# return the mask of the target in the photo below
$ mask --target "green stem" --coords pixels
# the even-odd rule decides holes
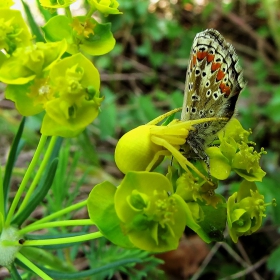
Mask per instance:
[[[35,273],[39,276],[44,280],[52,280],[52,278],[50,277],[35,265],[24,256],[20,253],[18,252],[16,256],[17,259],[19,260],[28,267]]]
[[[4,196],[3,181],[2,173],[1,168],[1,164],[0,167],[0,231],[1,233],[4,226],[5,225],[1,223],[4,222],[1,218],[1,217],[4,218],[5,216],[5,200]]]
[[[16,268],[14,263],[12,263],[11,266],[7,267],[8,271],[9,269],[10,275],[11,276],[13,280],[22,280],[22,279],[17,269]]]
[[[274,5],[272,5],[272,1],[268,0],[262,0],[263,8],[265,11],[266,12],[268,25],[271,32],[273,38],[276,44],[278,53],[277,51],[278,59],[280,55],[280,45],[279,30],[280,28],[278,14],[278,10],[277,8],[276,10]]]
[[[78,220],[74,220],[58,221],[46,223],[42,223],[34,225],[34,224],[28,226],[18,231],[19,236],[20,235],[23,235],[30,232],[42,229],[55,227],[72,226],[91,225],[93,225],[93,222],[89,219],[82,219]]]
[[[95,7],[91,7],[89,11],[87,12],[86,17],[87,19],[91,17],[94,12],[96,11],[96,8]]]
[[[56,212],[50,215],[35,222],[32,225],[44,223],[48,221],[53,220],[63,215],[78,209],[83,207],[87,205],[87,200],[80,202],[76,204],[70,206],[66,208]]]
[[[17,191],[10,208],[9,210],[5,224],[5,227],[8,227],[14,214],[16,208],[20,199],[22,194],[24,191],[32,173],[38,160],[43,148],[44,148],[47,138],[46,136],[42,135],[40,139],[39,143],[34,155],[28,168],[19,187],[18,191]]]
[[[27,240],[20,246],[37,246],[52,245],[63,244],[80,242],[84,242],[90,240],[99,238],[103,236],[104,235],[100,232],[95,232],[93,233],[82,235],[71,237],[59,238],[40,240]],[[19,242],[14,242],[14,246],[15,245]]]
[[[49,144],[43,160],[40,165],[39,169],[35,176],[34,180],[32,182],[20,207],[17,214],[18,214],[23,211],[26,206],[27,205],[32,194],[39,181],[42,177],[48,163],[57,139],[58,138],[53,136]]]
[[[68,18],[71,19],[72,19],[72,14],[70,8],[71,7],[66,7],[65,9],[65,13]]]

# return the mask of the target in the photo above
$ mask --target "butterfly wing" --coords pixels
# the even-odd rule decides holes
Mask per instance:
[[[219,32],[213,29],[209,29],[197,34],[194,40],[190,56],[190,61],[186,76],[186,85],[181,120],[185,121],[213,117],[217,118],[217,121],[203,123],[195,125],[196,130],[191,131],[187,141],[190,146],[199,157],[205,159],[205,145],[211,143],[216,136],[217,132],[223,128],[234,114],[236,104],[239,94],[244,87],[242,70],[238,64],[238,58],[233,46],[225,41]],[[229,119],[226,121],[218,120],[221,117]]]

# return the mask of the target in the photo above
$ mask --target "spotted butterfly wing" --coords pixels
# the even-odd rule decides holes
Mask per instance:
[[[217,118],[217,121],[207,122],[195,125],[195,130],[190,131],[187,141],[187,145],[196,156],[206,161],[208,158],[205,152],[205,147],[211,143],[215,139],[217,132],[223,128],[234,114],[237,100],[240,93],[244,86],[242,70],[238,64],[238,58],[234,48],[231,44],[227,43],[220,33],[217,30],[209,29],[197,34],[194,40],[190,56],[190,61],[186,77],[186,83],[182,113],[181,118],[182,121],[195,120],[205,118]],[[228,119],[226,120],[219,120],[220,117]]]

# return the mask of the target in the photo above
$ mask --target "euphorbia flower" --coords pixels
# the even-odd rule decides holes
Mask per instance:
[[[90,21],[90,19],[85,20],[84,24],[83,22],[82,24],[76,16],[73,20],[72,25],[74,31],[76,32],[77,36],[88,38],[90,34],[94,34],[94,28],[96,25],[96,23]]]
[[[93,6],[100,12],[106,15],[111,14],[123,14],[117,9],[119,5],[119,3],[115,0],[88,0],[89,4]]]
[[[231,137],[238,143],[245,142],[247,143],[248,142],[248,138],[251,133],[251,131],[248,131],[244,129],[240,123],[236,118],[232,118],[229,122],[225,127],[225,129],[221,130],[218,134],[218,136],[220,140],[223,138],[227,137]]]
[[[0,69],[0,80],[7,83],[8,85],[5,92],[5,97],[15,102],[16,107],[21,114],[25,116],[34,115],[43,111],[45,103],[55,98],[49,84],[48,71],[52,66],[62,55],[66,49],[66,42],[64,41],[54,43],[38,43],[33,46],[22,48],[18,48],[11,57],[5,60]]]
[[[239,151],[234,157],[232,163],[232,169],[240,176],[249,181],[262,181],[262,178],[265,176],[266,172],[264,172],[261,168],[259,164],[259,160],[260,160],[262,154],[266,154],[266,152],[262,149],[258,154],[255,150],[254,152],[254,147],[249,147],[246,143],[242,143],[239,147]]]
[[[89,18],[85,16],[80,16],[72,18],[71,19],[67,17],[62,15],[58,15],[51,18],[42,28],[46,41],[51,42],[56,42],[65,39],[68,45],[67,52],[73,54],[77,53],[80,51],[85,52],[91,55],[102,55],[107,53],[112,50],[115,44],[115,40],[112,34],[111,29],[111,24],[109,23],[102,24],[97,22],[94,18]],[[61,26],[58,31],[57,26]]]
[[[55,9],[60,8],[64,8],[69,6],[73,3],[77,1],[78,0],[40,0],[41,7],[42,6],[47,8],[51,8]]]
[[[35,79],[36,76],[41,78],[43,76],[43,72],[49,70],[53,65],[62,55],[66,49],[66,43],[64,39],[62,41],[54,43],[44,43],[40,42],[35,45],[30,46],[21,48],[17,48],[10,58],[4,61],[0,69],[0,80],[5,83],[10,84],[25,84]]]
[[[12,0],[1,0],[0,4],[0,8],[7,8],[11,7],[14,3]]]
[[[177,187],[175,192],[182,197],[186,203],[186,210],[188,214],[187,225],[189,227],[193,230],[206,242],[217,241],[221,241],[223,238],[223,232],[225,227],[226,221],[226,210],[225,206],[224,199],[221,195],[215,194],[215,190],[217,186],[209,184],[209,182],[205,182],[201,180],[195,180],[194,177],[184,172],[179,178],[176,183]],[[213,236],[213,231],[215,233]]]
[[[77,54],[64,59],[54,65],[50,72],[50,80],[51,90],[56,98],[51,100],[44,105],[46,111],[46,115],[43,121],[41,132],[45,135],[56,135],[64,137],[72,137],[78,134],[98,116],[100,105],[103,99],[99,97],[100,76],[97,70],[91,62],[81,54]]]
[[[176,194],[172,194],[173,190],[171,183],[166,177],[158,173],[140,172],[129,172],[125,177],[117,189],[115,196],[115,206],[116,212],[121,222],[124,233],[127,234],[132,244],[141,249],[156,252],[172,250],[177,248],[179,240],[182,234],[187,221],[187,217],[185,209],[185,203],[181,197]]]
[[[264,196],[259,193],[256,187],[255,183],[249,182],[244,180],[241,184],[239,191],[234,193],[233,195],[229,197],[227,205],[227,220],[229,228],[230,235],[232,239],[235,243],[237,242],[239,237],[243,235],[249,235],[258,230],[262,223],[262,218],[265,217],[265,211]]]
[[[3,49],[9,54],[12,54],[17,48],[31,45],[31,40],[32,38],[27,26],[20,12],[21,11],[6,9],[0,9],[0,50]],[[1,2],[0,6],[6,4]]]
[[[210,172],[212,176],[220,180],[224,180],[230,175],[230,171],[233,170],[240,176],[249,181],[261,181],[266,173],[260,168],[259,161],[262,154],[267,154],[262,148],[259,153],[254,150],[254,143],[249,141],[248,138],[251,132],[243,129],[240,123],[236,119],[232,119],[226,127],[219,134],[220,145],[211,147],[206,149],[206,152],[210,159]]]

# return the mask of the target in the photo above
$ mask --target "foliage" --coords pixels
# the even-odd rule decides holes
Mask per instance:
[[[119,174],[113,166],[114,145],[120,136],[170,110],[181,106],[188,55],[194,35],[214,23],[215,14],[220,16],[216,28],[226,35],[228,30],[233,30],[234,15],[240,12],[239,2],[231,2],[218,8],[214,2],[201,7],[191,1],[161,1],[154,3],[144,0],[131,1],[127,0],[113,1],[87,1],[87,15],[71,16],[71,1],[42,1],[39,7],[46,22],[41,29],[37,27],[27,4],[23,1],[29,24],[37,42],[33,44],[28,28],[17,11],[9,10],[10,0],[2,10],[2,15],[17,14],[11,22],[5,20],[4,40],[0,39],[1,46],[10,57],[1,55],[0,80],[8,84],[4,95],[15,102],[17,108],[22,115],[41,114],[28,117],[22,136],[20,130],[13,144],[8,163],[2,175],[6,201],[10,192],[10,180],[15,178],[16,169],[12,169],[22,147],[22,138],[26,139],[30,146],[34,146],[34,123],[38,128],[43,120],[41,139],[35,157],[44,156],[43,162],[37,161],[37,167],[32,167],[23,180],[22,187],[29,181],[30,187],[24,200],[12,205],[9,212],[1,211],[6,220],[16,224],[15,233],[11,241],[23,243],[13,251],[11,262],[7,265],[13,278],[19,277],[12,259],[17,258],[16,264],[26,269],[25,277],[30,278],[41,269],[40,277],[47,279],[47,275],[61,279],[62,275],[87,277],[96,273],[97,277],[113,277],[114,273],[121,272],[134,279],[142,279],[154,270],[158,262],[146,253],[133,249],[121,250],[104,239],[92,240],[103,235],[114,243],[127,248],[137,247],[150,251],[162,251],[177,247],[180,235],[186,225],[202,237],[206,242],[223,240],[226,220],[229,226],[229,233],[234,242],[243,239],[242,235],[254,232],[261,226],[265,208],[268,221],[276,225],[279,221],[279,207],[266,207],[268,202],[280,199],[278,168],[279,153],[278,136],[279,63],[278,24],[270,1],[248,1],[245,6],[247,12],[253,9],[258,27],[249,33],[245,20],[239,21],[241,28],[230,34],[233,43],[237,48],[237,52],[247,56],[242,57],[248,86],[241,94],[238,107],[238,117],[243,127],[236,121],[230,123],[231,127],[219,135],[218,141],[206,151],[210,158],[210,173],[214,178],[214,187],[207,183],[208,172],[203,162],[196,162],[190,174],[184,173],[180,155],[176,152],[171,166],[164,177],[171,158],[166,160],[152,172],[137,172],[129,166],[144,162],[135,155],[132,161],[123,159],[128,166],[124,180],[119,181]],[[165,210],[174,202],[182,218],[187,216],[186,221],[175,218],[177,224],[172,230],[172,222],[150,213],[156,212],[155,204],[171,201]],[[215,261],[224,268],[219,272],[210,267],[205,272],[221,277],[236,273],[242,268],[218,254]],[[161,175],[167,182],[155,188],[155,193],[149,193],[148,185],[144,188],[134,182],[151,180],[147,177]],[[91,220],[76,223],[72,222],[76,211],[87,204]],[[247,35],[265,47],[254,52],[251,44],[244,51],[238,43],[247,40]],[[42,221],[30,220],[30,214],[39,204],[44,205],[47,200]],[[86,256],[88,267],[82,272],[77,272],[73,265],[82,252]],[[85,185],[89,186],[85,195],[93,188],[87,201],[76,203],[76,197],[83,195],[80,188]],[[277,248],[268,261],[268,268],[277,273]],[[16,131],[14,117],[3,118],[11,130]],[[171,121],[160,125],[153,125],[158,129],[169,130],[175,123]],[[36,236],[29,232],[48,227],[49,234]],[[177,240],[160,249],[154,243],[171,240],[171,236]],[[76,137],[63,142],[55,137],[48,141],[46,136]],[[56,240],[65,238],[65,244],[56,244],[50,240],[50,236]],[[101,232],[89,234],[94,222]],[[65,15],[57,15],[56,8],[65,8]],[[275,48],[265,41],[268,37],[275,43]],[[121,159],[127,151],[129,145],[119,153]],[[145,264],[140,271],[135,268],[136,263]],[[25,259],[31,259],[38,267],[33,267]],[[90,250],[82,244],[89,239]],[[138,141],[144,135],[140,133],[135,135]],[[169,153],[163,153],[156,165]],[[185,128],[187,134],[191,127],[189,123]],[[137,229],[147,228],[145,234]],[[39,262],[37,255],[45,256]],[[228,204],[222,196],[229,197]],[[94,11],[98,17],[90,17]],[[76,237],[76,245],[70,243]],[[54,252],[57,257],[51,263]],[[23,224],[22,231],[16,228]],[[25,170],[21,168],[20,173],[25,174]],[[129,192],[132,185],[137,187]],[[263,24],[265,18],[269,24]],[[16,35],[20,40],[14,41]],[[166,188],[165,193],[159,191]]]

